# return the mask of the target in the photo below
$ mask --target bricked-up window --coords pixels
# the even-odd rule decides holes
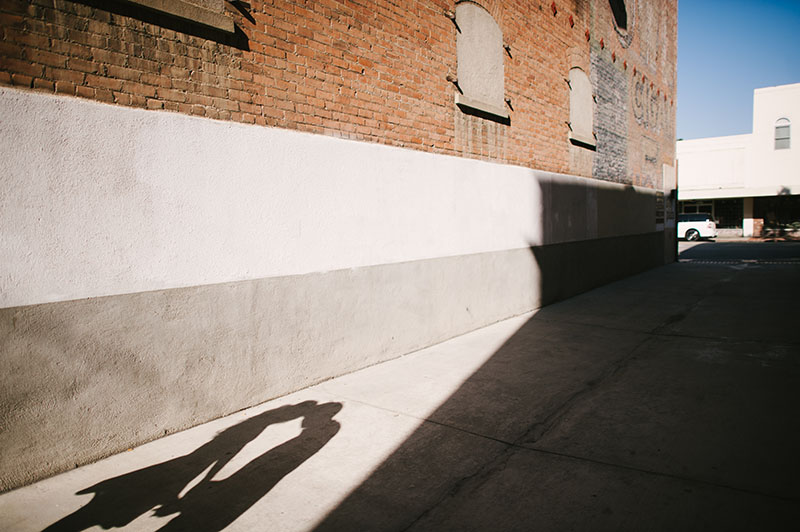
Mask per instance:
[[[122,0],[125,2],[143,7],[156,12],[162,13],[221,31],[231,33],[235,31],[233,20],[224,14],[224,0]]]
[[[624,0],[610,0],[610,4],[611,8],[614,18],[615,23],[619,29],[627,30],[627,11]]]
[[[509,117],[505,104],[504,93],[504,53],[502,32],[492,16],[482,7],[470,1],[464,1],[456,4],[456,23],[459,29],[457,36],[457,73],[459,93],[456,94],[456,102],[461,109],[467,112],[474,110],[504,119]]]
[[[785,118],[781,118],[776,122],[775,129],[775,150],[784,149],[790,149],[790,121]]]
[[[569,75],[570,99],[570,141],[576,145],[591,149],[595,149],[596,143],[593,131],[594,103],[591,84],[589,78],[581,68],[575,67],[570,70]]]

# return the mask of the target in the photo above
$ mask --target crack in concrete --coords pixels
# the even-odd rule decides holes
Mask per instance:
[[[402,531],[407,532],[424,519],[449,499],[454,499],[473,482],[482,485],[482,479],[500,473],[508,466],[508,462],[517,451],[533,452],[582,462],[601,466],[614,468],[662,478],[667,478],[718,489],[724,489],[744,493],[750,495],[789,502],[799,502],[800,498],[764,492],[696,478],[640,468],[624,464],[599,460],[536,447],[528,447],[515,442],[509,442],[489,436],[477,433],[444,423],[425,419],[424,422],[438,425],[446,428],[504,444],[507,446],[490,460],[482,464],[472,473],[456,480],[446,492],[413,519]],[[634,358],[633,352],[637,350],[638,346],[620,362],[625,362]],[[626,363],[614,364],[621,369]]]
[[[573,393],[547,416],[543,421],[534,425],[512,444],[525,448],[525,444],[531,445],[542,439],[549,432],[559,425],[565,417],[578,403],[596,392],[605,383],[625,368],[635,357],[638,350],[649,341],[651,337],[646,337],[624,355],[608,366],[596,377],[588,382],[586,386]]]
[[[479,466],[472,474],[464,476],[458,480],[437,500],[430,505],[408,524],[401,532],[405,532],[409,530],[426,517],[449,498],[455,498],[462,489],[470,482],[474,480],[480,483],[480,479],[504,470],[517,447],[512,444],[507,443],[507,447],[501,450],[495,457]],[[469,432],[453,427],[449,427],[464,432]],[[500,441],[493,438],[488,438],[496,441]]]
[[[604,369],[598,377],[588,382],[586,386],[572,394],[559,406],[554,410],[541,422],[534,425],[512,444],[516,446],[532,445],[539,441],[560,424],[571,410],[581,401],[595,393],[610,379],[628,366],[635,357],[638,350],[655,336],[671,336],[667,334],[660,333],[660,330],[669,325],[685,319],[707,296],[703,295],[696,300],[681,313],[669,316],[665,321],[648,332],[639,331],[647,336],[633,347],[629,352]],[[730,282],[734,276],[731,276],[720,280],[717,284]],[[601,328],[608,329],[608,327],[596,326]]]
[[[670,316],[662,323],[654,328],[648,333],[652,335],[670,336],[670,334],[662,331],[668,330],[667,327],[684,320],[709,296],[705,295],[700,297],[695,301],[686,309],[682,312]]]
[[[761,340],[753,337],[743,337],[719,336],[696,334],[656,331],[663,326],[660,325],[650,331],[640,330],[606,325],[564,320],[554,320],[542,318],[539,320],[551,323],[559,323],[576,326],[581,326],[598,329],[648,335],[656,337],[669,337],[704,340],[714,340],[722,342],[756,342]],[[781,339],[781,341],[771,344],[777,346],[784,346],[793,347],[800,343],[800,341],[792,342],[791,340]]]
[[[720,341],[740,340],[708,336],[684,334],[669,331],[669,326],[684,320],[709,297],[716,295],[720,286],[731,282],[742,272],[737,272],[719,279],[681,312],[669,316],[660,324],[647,331],[585,323],[577,323],[566,320],[553,320],[542,317],[536,317],[544,322],[571,324],[641,334],[646,336],[624,355],[603,369],[598,376],[568,397],[539,423],[535,424],[514,441],[508,441],[428,418],[423,418],[365,403],[373,407],[418,419],[423,423],[429,423],[504,445],[500,451],[490,459],[477,466],[473,472],[455,480],[445,492],[416,516],[402,530],[407,531],[411,529],[450,499],[455,499],[466,490],[473,490],[483,484],[483,480],[504,470],[515,452],[521,449],[526,451],[561,457],[586,463],[616,468],[653,476],[673,479],[714,488],[730,490],[756,496],[797,503],[798,498],[769,493],[700,479],[652,470],[544,449],[534,445],[560,425],[569,413],[580,403],[593,395],[628,366],[636,357],[640,349],[655,337],[679,337]]]
[[[506,468],[511,457],[519,450],[575,460],[586,463],[619,469],[656,477],[667,478],[713,488],[730,490],[750,495],[789,502],[799,502],[800,498],[772,493],[766,493],[759,491],[697,478],[641,468],[629,465],[604,461],[576,455],[535,447],[529,447],[513,442],[509,442],[443,423],[429,420],[424,421],[507,445],[495,457],[481,465],[472,474],[464,476],[457,480],[441,497],[431,504],[407,525],[402,531],[407,532],[450,498],[457,498],[460,492],[465,489],[470,482],[476,482],[481,485],[481,479],[500,473]],[[629,360],[634,356],[629,356],[625,358]]]
[[[800,497],[787,496],[769,493],[765,493],[760,491],[709,481],[688,476],[684,476],[652,470],[645,469],[629,465],[599,460],[536,447],[515,447],[516,448],[524,449],[528,451],[566,458],[588,463],[621,469],[649,475],[689,482],[715,488],[726,489],[757,496],[790,502],[796,502],[800,501]]]

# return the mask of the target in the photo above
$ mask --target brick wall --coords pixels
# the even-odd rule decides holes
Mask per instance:
[[[592,55],[592,82],[596,89],[595,126],[597,137],[597,154],[594,160],[593,176],[600,179],[613,180],[629,183],[633,183],[633,176],[627,174],[628,128],[628,102],[630,98],[629,78],[624,70],[616,67],[615,62],[606,60],[603,51],[598,48]]]
[[[509,49],[505,66],[505,91],[512,104],[510,125],[463,114],[453,103],[455,89],[445,76],[456,71],[456,26],[444,14],[456,4],[451,0],[294,0],[252,0],[246,3],[225,3],[226,14],[236,22],[236,35],[225,35],[177,20],[161,18],[123,1],[5,0],[0,5],[0,83],[124,105],[311,132],[494,161],[658,188],[662,164],[673,165],[676,75],[677,5],[676,0],[637,0],[628,2],[628,32],[616,30],[608,2],[495,0],[479,2],[496,18]],[[568,141],[569,89],[564,80],[573,65],[589,70],[599,99],[595,122],[598,138],[597,154],[577,153]]]

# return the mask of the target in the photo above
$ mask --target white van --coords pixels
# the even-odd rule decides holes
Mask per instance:
[[[696,214],[678,214],[677,237],[692,241],[702,238],[717,238],[717,229],[716,224],[711,215],[702,213]]]

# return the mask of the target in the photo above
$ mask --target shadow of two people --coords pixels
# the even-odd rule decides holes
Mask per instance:
[[[340,424],[331,418],[342,409],[341,403],[332,402],[319,404],[315,401],[306,401],[293,405],[288,405],[264,412],[222,431],[211,441],[189,454],[104,481],[82,490],[76,494],[95,493],[94,498],[89,503],[45,529],[49,531],[83,530],[96,525],[107,528],[124,526],[155,507],[155,515],[161,517],[179,514],[159,530],[219,531],[223,529],[246,511],[288,474],[323,447],[339,430]],[[303,418],[301,434],[260,455],[226,478],[213,480],[214,476],[249,442],[255,439],[267,426]],[[198,483],[181,496],[181,492],[204,471],[208,471]]]

